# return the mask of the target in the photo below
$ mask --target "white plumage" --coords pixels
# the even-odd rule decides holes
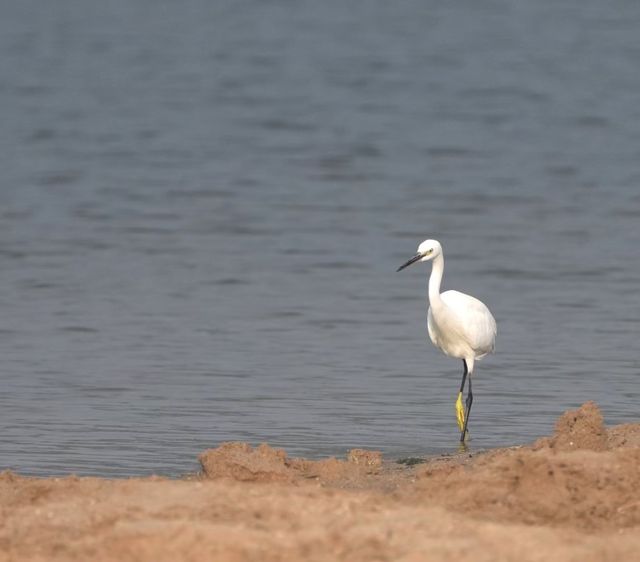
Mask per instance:
[[[495,349],[496,324],[494,318],[484,303],[472,296],[453,290],[449,290],[439,295],[444,306],[432,305],[428,311],[428,333],[433,344],[449,356],[464,359],[480,359]]]
[[[452,290],[440,294],[440,289],[444,267],[444,258],[441,244],[435,240],[426,240],[419,245],[417,254],[400,267],[398,271],[418,261],[434,261],[429,281],[429,289],[428,294],[430,305],[427,316],[428,333],[433,344],[449,356],[462,359],[464,363],[464,370],[462,382],[456,405],[456,413],[463,443],[466,435],[469,414],[473,398],[470,375],[473,371],[475,361],[494,351],[497,330],[495,319],[485,304],[472,296]],[[467,376],[469,374],[469,388],[465,412],[462,406],[462,394]]]

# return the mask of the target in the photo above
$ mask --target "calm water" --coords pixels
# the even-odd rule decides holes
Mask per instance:
[[[426,266],[394,273],[425,237],[440,238],[446,251],[445,287],[468,291],[487,302],[498,321],[498,352],[477,365],[471,430],[473,448],[521,443],[549,432],[558,413],[594,398],[610,423],[638,420],[640,397],[640,297],[640,4],[635,0],[496,1],[304,2],[275,1],[191,2],[62,0],[6,3],[0,9],[0,166],[0,467],[31,474],[177,474],[196,469],[196,453],[227,440],[265,441],[304,456],[340,455],[353,446],[381,449],[390,456],[455,451],[458,437],[453,409],[462,363],[443,356],[426,341]]]

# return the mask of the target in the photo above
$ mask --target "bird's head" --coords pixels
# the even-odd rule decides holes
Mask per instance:
[[[397,271],[400,271],[410,265],[419,261],[424,262],[429,261],[442,254],[442,246],[437,240],[427,239],[421,243],[418,247],[417,253],[410,259],[398,268]]]

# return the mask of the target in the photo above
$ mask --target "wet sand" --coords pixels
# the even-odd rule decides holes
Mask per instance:
[[[468,561],[640,560],[640,423],[605,428],[598,406],[588,403],[559,417],[554,434],[525,446],[434,458],[417,464],[386,461],[375,451],[353,450],[345,460],[330,459],[319,461],[289,458],[284,451],[263,445],[254,449],[243,443],[230,443],[199,455],[203,473],[179,480],[158,477],[115,480],[95,478],[28,478],[9,472],[0,473],[0,561],[81,561],[318,560]]]

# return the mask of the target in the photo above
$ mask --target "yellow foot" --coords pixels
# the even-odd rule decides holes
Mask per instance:
[[[455,404],[456,411],[457,421],[460,431],[462,431],[464,427],[465,414],[464,409],[462,402],[462,392],[459,392],[457,400]]]

